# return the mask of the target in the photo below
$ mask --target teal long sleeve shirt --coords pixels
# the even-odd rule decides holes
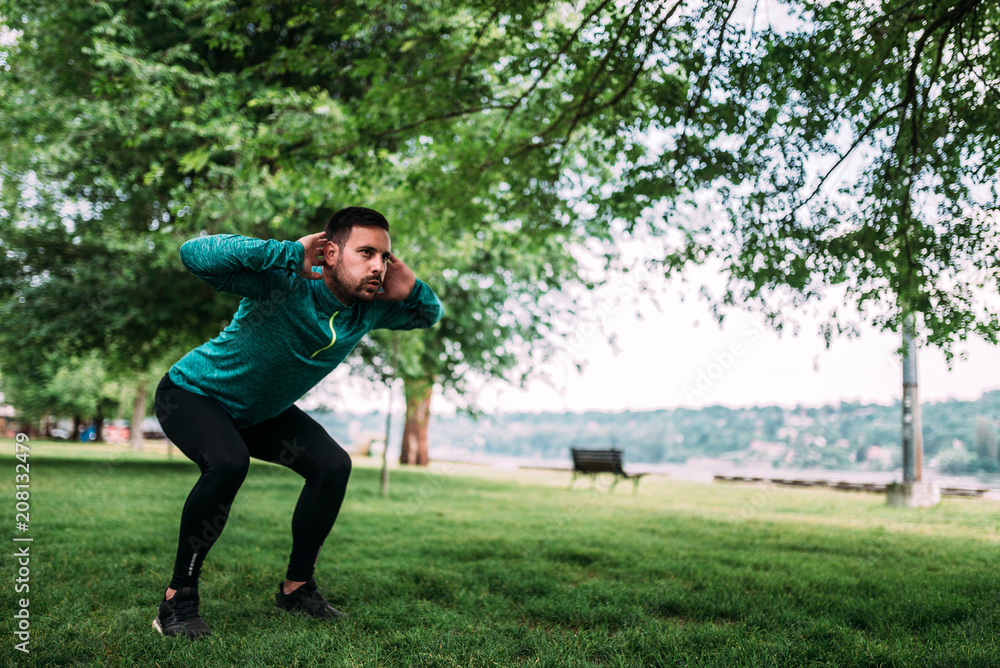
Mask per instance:
[[[341,304],[321,280],[308,280],[297,275],[304,262],[304,247],[297,241],[263,240],[225,234],[191,239],[180,247],[181,260],[189,271],[215,289],[244,297],[230,324],[214,338],[186,354],[169,371],[169,377],[179,387],[218,400],[241,429],[281,414],[344,360],[366,333],[376,328],[403,330],[432,327],[444,314],[440,299],[419,279],[406,300],[361,302],[348,305]]]

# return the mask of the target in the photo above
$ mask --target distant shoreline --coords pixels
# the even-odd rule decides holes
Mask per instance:
[[[768,479],[792,479],[817,481],[885,484],[902,480],[902,471],[850,471],[826,469],[786,469],[766,467],[739,467],[726,460],[703,458],[689,463],[658,464],[640,463],[626,464],[626,471],[656,475],[664,475],[675,479],[699,482],[714,482],[717,476],[733,476]],[[526,470],[564,471],[569,475],[572,469],[569,460],[505,456],[480,453],[468,456],[460,451],[443,451],[439,456],[432,456],[433,462],[443,464],[482,465],[509,471]],[[937,482],[943,486],[968,489],[987,488],[1000,492],[1000,475],[964,476],[944,475],[934,471],[925,471],[924,480]]]

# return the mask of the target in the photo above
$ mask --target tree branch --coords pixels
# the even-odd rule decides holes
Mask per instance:
[[[457,86],[461,81],[464,70],[478,46],[480,41],[487,30],[495,25],[496,19],[503,9],[504,3],[499,1],[495,9],[487,22],[484,22],[482,26],[475,36],[472,44],[465,54],[456,72],[454,80]]]
[[[724,44],[726,30],[733,14],[738,4],[738,0],[733,0],[732,4],[728,12],[723,19],[719,32],[717,45],[711,62],[707,69],[703,72],[699,78],[697,93],[689,105],[685,117],[680,136],[682,138],[686,136],[688,124],[693,116],[696,108],[700,105],[705,93],[710,75],[720,62]]]
[[[903,127],[909,120],[910,126],[910,157],[905,190],[898,212],[900,216],[899,228],[906,252],[907,266],[910,272],[918,265],[914,258],[909,242],[910,208],[917,169],[919,149],[920,122],[919,113],[927,104],[919,105],[917,89],[918,73],[923,52],[930,37],[943,25],[950,24],[945,33],[945,37],[962,16],[977,6],[982,0],[963,0],[926,27],[915,45],[908,72],[906,93],[902,102],[903,113],[900,119],[898,131],[892,154],[898,156],[899,147],[904,135]],[[911,105],[914,108],[907,119],[907,113]]]
[[[568,140],[583,117],[585,110],[593,113],[594,109],[587,109],[588,103],[593,99],[595,90],[602,74],[606,73],[608,64],[620,43],[620,39],[611,47],[607,51],[601,61],[594,70],[594,74],[584,92],[583,99],[575,108],[575,112],[563,137]],[[544,131],[542,136],[546,135],[554,128],[558,126],[566,114],[563,114]],[[626,23],[640,12],[642,6],[642,2],[637,2],[632,12],[626,19]],[[639,36],[637,35],[629,40],[625,50],[632,51],[628,47],[634,45]],[[675,8],[680,5],[683,0],[678,0]],[[636,75],[631,79],[634,83]],[[661,3],[656,9],[663,5]]]
[[[514,113],[527,97],[532,94],[551,69],[566,52],[570,45],[574,43],[584,27],[588,25],[593,18],[611,2],[611,0],[602,0],[601,4],[596,7],[590,14],[583,19],[570,36],[561,46],[529,88],[511,105],[492,144],[491,150],[485,159],[481,171],[486,165],[491,164],[492,158],[505,132]]]
[[[803,200],[790,208],[793,213],[807,204],[821,191],[823,186],[828,179],[839,167],[860,145],[871,133],[886,116],[902,107],[902,102],[886,109],[868,123],[849,148],[841,155],[837,161],[821,178],[815,189]]]

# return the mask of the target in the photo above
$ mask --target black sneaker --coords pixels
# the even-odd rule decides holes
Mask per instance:
[[[200,616],[198,609],[200,601],[196,587],[186,587],[178,590],[170,600],[165,599],[159,603],[158,613],[152,623],[153,628],[163,635],[168,636],[182,635],[192,639],[197,639],[211,635],[211,629]]]
[[[332,607],[318,591],[315,579],[311,578],[307,582],[289,594],[283,593],[283,582],[279,584],[276,600],[277,606],[285,610],[302,612],[319,619],[334,619],[348,616],[347,614]]]

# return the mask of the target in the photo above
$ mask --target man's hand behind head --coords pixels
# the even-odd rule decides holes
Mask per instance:
[[[302,267],[298,273],[299,276],[312,280],[319,280],[323,278],[322,273],[312,271],[313,267],[323,267],[325,263],[323,256],[323,249],[327,242],[325,231],[319,233],[308,235],[298,240],[303,246],[305,250],[305,258]]]

